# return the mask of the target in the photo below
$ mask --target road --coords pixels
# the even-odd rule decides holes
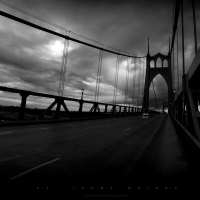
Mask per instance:
[[[21,184],[36,187],[42,184],[49,186],[69,185],[122,184],[152,184],[169,183],[177,184],[188,176],[189,167],[175,129],[169,115],[152,115],[148,118],[142,118],[142,116],[137,116],[122,118],[118,118],[100,119],[47,124],[7,127],[0,128],[0,170],[1,184]]]

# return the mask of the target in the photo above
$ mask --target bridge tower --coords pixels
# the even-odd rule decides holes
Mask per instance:
[[[149,52],[149,38],[148,41],[148,51],[146,59],[146,70],[145,85],[144,90],[143,105],[143,109],[146,113],[148,111],[149,105],[149,88],[151,83],[155,77],[159,74],[163,77],[166,82],[168,89],[168,107],[170,113],[170,107],[173,101],[173,94],[172,77],[171,60],[170,47],[170,43],[169,46],[169,53],[166,55],[160,53],[154,54],[156,55],[151,56]],[[160,60],[160,64],[158,63]]]

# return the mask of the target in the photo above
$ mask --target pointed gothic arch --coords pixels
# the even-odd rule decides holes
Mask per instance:
[[[161,68],[163,65],[162,59],[159,57],[156,59],[156,66],[157,68]]]
[[[171,57],[170,53],[167,55],[166,55],[159,53],[153,56],[150,56],[149,52],[147,55],[146,70],[146,74],[144,92],[143,105],[143,109],[146,110],[148,110],[149,106],[149,88],[152,81],[155,77],[159,74],[163,77],[167,85],[168,89],[168,99],[169,105],[171,101],[172,103],[173,98],[172,79],[171,61]],[[161,62],[161,66],[153,68],[150,67],[150,64],[152,60],[156,61],[156,62],[160,60]],[[167,67],[163,67],[163,63],[166,59],[167,63]]]
[[[155,64],[154,60],[151,60],[150,65],[151,68],[155,68]]]
[[[168,67],[168,61],[165,59],[163,63],[163,67]]]
[[[154,104],[155,106],[155,102],[160,104],[161,106],[161,101],[164,101],[164,99],[166,103],[168,99],[168,95],[167,97],[166,92],[169,93],[167,92],[168,90],[168,86],[166,78],[161,74],[159,73],[153,77],[152,78],[149,83],[149,99],[151,99],[150,102],[150,106],[151,108]],[[154,98],[155,96],[153,89],[153,87],[156,93],[157,101],[156,99],[156,102]],[[162,93],[163,97],[162,95],[162,100],[160,99],[158,99],[158,95],[160,98],[160,94]],[[151,98],[153,97],[153,101]]]

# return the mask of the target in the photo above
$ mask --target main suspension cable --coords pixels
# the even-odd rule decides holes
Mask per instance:
[[[41,17],[39,17],[17,7],[16,5],[0,0],[0,3],[5,6],[14,10],[30,17],[37,20],[45,23],[51,26],[63,31],[67,31],[72,34],[81,37],[90,41],[97,44],[97,45],[90,44],[76,39],[69,37],[65,39],[68,39],[94,48],[101,49],[101,48],[105,51],[112,53],[117,54],[124,56],[140,58],[141,57],[147,57],[145,56],[136,56],[121,50],[115,48],[104,44],[87,37],[80,34],[76,33],[71,30],[68,30],[68,29],[64,27],[51,22]],[[63,37],[63,35],[59,33],[53,31],[37,25],[22,19],[10,14],[0,11],[0,15],[4,16],[19,22],[47,32],[58,36]],[[109,48],[109,49],[102,48],[102,46]],[[100,46],[97,46],[98,45]],[[110,49],[112,50],[109,50]]]

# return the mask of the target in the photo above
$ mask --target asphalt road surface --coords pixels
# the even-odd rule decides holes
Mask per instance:
[[[99,119],[91,120],[34,125],[21,126],[0,128],[0,180],[2,185],[11,184],[18,185],[23,184],[29,187],[37,187],[43,185],[50,187],[58,187],[65,185],[87,185],[148,184],[179,184],[188,177],[189,169],[188,162],[172,122],[168,115],[150,115],[148,119],[141,116],[137,116],[122,118]]]

